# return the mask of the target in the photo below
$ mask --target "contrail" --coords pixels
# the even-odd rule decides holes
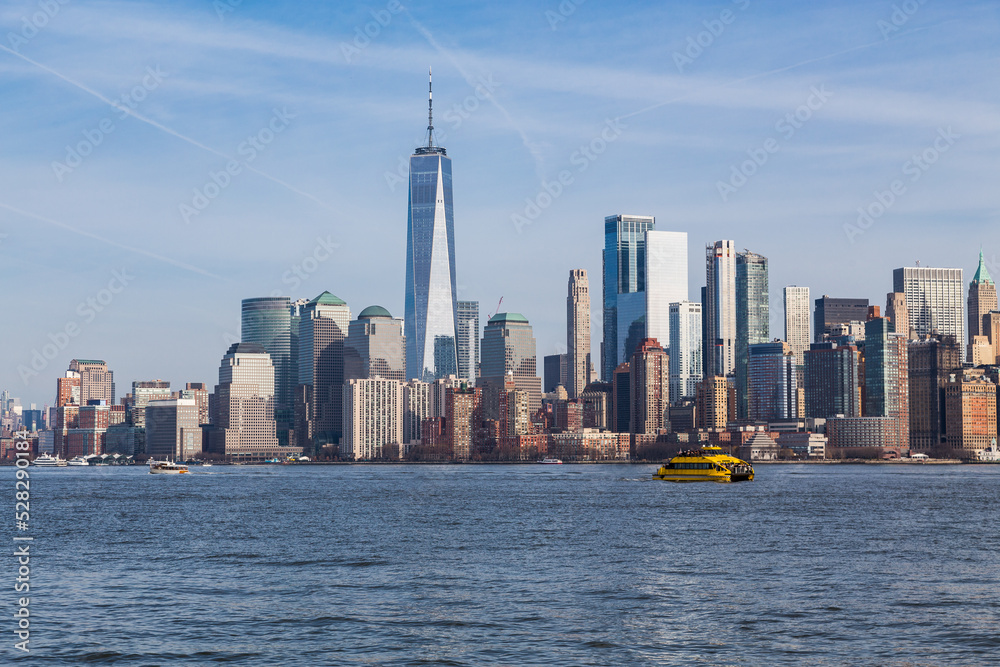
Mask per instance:
[[[281,186],[294,193],[307,198],[333,212],[340,211],[316,197],[253,167],[246,163],[184,135],[156,121],[142,115],[129,108],[116,103],[84,84],[74,80],[49,67],[0,44],[0,49],[17,57],[53,75],[75,87],[97,98],[110,106],[160,130],[190,144],[227,160],[234,160],[242,163],[244,168],[257,174]]]
[[[0,207],[22,216],[52,225],[82,236],[96,240],[100,242],[167,263],[182,269],[220,280],[227,280],[223,277],[200,268],[145,250],[120,243],[77,228],[65,223],[32,213],[0,202]]]

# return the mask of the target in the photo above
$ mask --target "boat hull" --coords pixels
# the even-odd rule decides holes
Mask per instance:
[[[727,474],[713,475],[681,474],[654,474],[653,479],[662,481],[681,482],[706,482],[729,483],[753,480],[753,474],[743,475],[725,475]]]

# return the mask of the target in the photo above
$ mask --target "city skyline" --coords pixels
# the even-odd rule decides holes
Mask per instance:
[[[849,20],[863,40],[818,43],[759,54],[733,69],[747,32],[797,21],[804,33],[819,33],[823,9],[796,9],[788,18],[733,4],[736,20],[680,72],[673,58],[716,17],[706,6],[685,5],[655,61],[637,47],[611,68],[588,54],[554,58],[557,47],[593,25],[608,25],[616,39],[637,22],[636,12],[583,5],[553,28],[542,10],[515,7],[528,21],[529,52],[547,56],[549,65],[533,66],[463,42],[458,26],[476,26],[485,16],[472,10],[428,24],[418,5],[396,13],[349,63],[339,47],[374,18],[363,10],[330,18],[327,32],[283,22],[265,9],[241,6],[220,17],[192,6],[175,8],[168,35],[184,34],[197,52],[240,50],[251,59],[264,57],[278,33],[297,35],[302,52],[277,55],[297,65],[285,86],[268,89],[266,71],[256,80],[243,73],[190,114],[181,105],[233,72],[192,67],[164,40],[140,45],[133,36],[105,49],[79,48],[107,33],[80,31],[98,15],[94,6],[61,5],[58,16],[7,58],[13,92],[31,100],[33,114],[5,110],[13,142],[1,165],[8,185],[0,199],[0,242],[10,260],[1,271],[27,302],[46,302],[44,311],[4,326],[3,385],[27,403],[52,404],[52,381],[73,357],[105,358],[123,383],[163,377],[177,387],[188,381],[212,382],[219,357],[239,336],[240,300],[273,295],[309,299],[327,289],[351,304],[354,313],[375,303],[402,314],[400,261],[405,247],[405,173],[399,177],[397,161],[420,143],[424,67],[434,63],[450,154],[460,160],[456,186],[457,298],[479,300],[484,321],[499,298],[532,321],[541,357],[566,345],[562,282],[573,267],[600,276],[600,218],[618,213],[656,216],[658,230],[689,233],[689,300],[699,302],[698,244],[726,237],[771,258],[771,329],[782,331],[779,286],[807,285],[813,294],[884,301],[894,268],[914,265],[961,268],[970,277],[980,243],[992,270],[997,242],[982,152],[995,141],[994,87],[961,85],[972,73],[954,66],[996,49],[981,41],[997,23],[994,14],[971,3],[946,8],[924,7],[885,36],[877,23],[891,21],[892,3],[856,10]],[[247,169],[199,210],[192,191],[212,192],[210,175],[225,171],[225,159],[110,106],[72,83],[86,86],[147,119],[227,155],[268,127]],[[723,203],[716,184],[774,134],[781,148]],[[517,230],[510,220],[568,165],[575,181],[531,222]],[[906,180],[906,193],[850,240],[842,225],[858,222],[858,206],[870,208],[897,175]],[[72,323],[80,330],[25,384],[16,370]],[[57,174],[52,163],[69,164],[63,147],[96,135],[106,117],[115,125],[77,166]],[[148,26],[164,19],[163,9],[118,5],[121,17],[101,30]],[[624,71],[628,85],[611,85],[587,112],[558,102],[555,91],[586,99],[593,81],[609,81]],[[789,137],[773,132],[775,120],[805,104],[815,117]],[[569,160],[577,147],[603,134],[608,147],[580,173]],[[829,253],[802,252],[803,234],[788,234],[784,224],[794,219],[802,231],[829,233]],[[912,184],[901,168],[912,155],[935,147],[941,157]],[[316,139],[346,121],[365,138],[367,151],[339,132],[337,149]],[[661,170],[650,170],[648,144],[677,153],[658,165],[681,178],[664,189]],[[325,85],[350,97],[364,112],[314,97]],[[601,336],[599,303],[591,299],[592,354],[596,364]],[[338,77],[320,84],[310,77],[319,65],[337,64]],[[946,225],[958,225],[969,242],[941,244]],[[810,165],[829,167],[822,179],[788,176]],[[921,56],[929,41],[946,45],[932,66]],[[34,4],[6,9],[7,24],[15,26]],[[953,100],[930,99],[926,85],[959,92]],[[378,73],[377,83],[353,84],[355,68]],[[148,347],[167,347],[176,353],[168,362],[147,353]],[[412,66],[388,65],[386,55],[411,54]],[[336,155],[364,161],[347,172],[336,164]],[[860,109],[860,92],[878,91],[870,110]],[[541,122],[552,110],[568,115],[563,123]],[[66,58],[68,51],[90,54],[80,64]],[[750,110],[745,121],[734,122],[733,109]],[[629,114],[677,98],[682,100],[636,115]],[[249,37],[241,47],[229,46],[234,35]],[[819,179],[831,194],[816,200]],[[184,221],[182,204],[199,211]],[[553,258],[549,248],[557,243],[566,249]],[[65,80],[15,54],[58,72]],[[353,231],[350,218],[366,222]]]

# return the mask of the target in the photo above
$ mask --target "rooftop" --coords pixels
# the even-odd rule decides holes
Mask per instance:
[[[489,319],[489,323],[500,322],[514,322],[527,324],[529,320],[519,313],[498,313]]]
[[[325,291],[309,302],[310,305],[314,304],[323,305],[346,305],[346,302],[327,291]]]
[[[358,315],[358,319],[379,317],[388,318],[392,317],[389,311],[383,307],[378,305],[373,305],[366,308]]]

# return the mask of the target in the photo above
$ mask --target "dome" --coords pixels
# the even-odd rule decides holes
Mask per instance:
[[[358,315],[358,319],[367,318],[373,318],[377,317],[390,318],[392,317],[389,311],[383,307],[377,305],[373,305],[366,308]]]

